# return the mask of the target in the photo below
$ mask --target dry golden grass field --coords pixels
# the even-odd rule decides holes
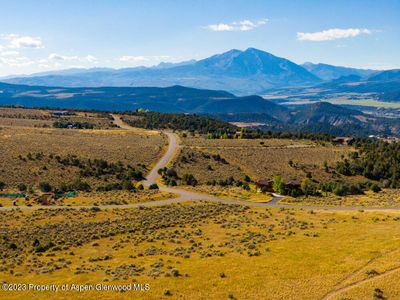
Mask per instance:
[[[88,192],[78,192],[76,196],[70,197],[63,197],[58,199],[55,204],[62,206],[92,206],[115,205],[135,204],[140,203],[162,200],[166,199],[175,198],[176,194],[169,193],[156,190],[145,190],[135,191],[118,190],[114,191],[110,191],[98,192],[94,191]],[[40,204],[31,199],[17,198],[17,206],[40,206]],[[13,206],[12,198],[6,197],[0,197],[0,207]]]
[[[383,189],[381,192],[375,193],[371,191],[367,191],[362,195],[358,195],[336,196],[333,194],[324,195],[321,197],[315,197],[311,196],[307,197],[297,197],[299,198],[286,197],[280,201],[280,203],[291,204],[304,205],[339,206],[366,207],[400,207],[400,191],[397,189]]]
[[[124,181],[136,170],[146,174],[165,151],[166,139],[157,132],[139,129],[123,130],[108,126],[109,117],[78,112],[74,119],[97,124],[97,129],[90,130],[43,128],[47,121],[50,127],[54,121],[46,110],[2,109],[0,115],[0,182],[7,184],[3,192],[16,192],[21,182],[38,193],[39,182],[48,182],[54,187],[81,179],[90,184],[92,191],[79,191],[76,196],[62,199],[58,204],[66,206],[62,209],[10,210],[0,209],[0,299],[245,299],[352,299],[400,299],[400,287],[397,283],[400,278],[400,210],[366,210],[338,211],[235,206],[234,199],[268,203],[273,197],[257,192],[253,181],[246,190],[240,185],[207,185],[208,181],[234,179],[244,181],[246,174],[254,181],[280,175],[287,180],[305,178],[309,172],[316,181],[357,180],[361,178],[342,178],[334,172],[333,165],[353,149],[303,140],[266,139],[262,140],[209,140],[204,137],[181,137],[179,151],[170,165],[179,175],[192,174],[199,181],[195,187],[177,181],[185,189],[232,200],[232,204],[187,201],[179,204],[120,209],[118,205],[135,204],[173,198],[179,195],[156,190],[95,190],[106,185]],[[400,207],[400,192],[392,189],[385,189],[378,193],[367,191],[364,195],[284,198],[282,203],[324,206]],[[72,291],[72,284],[95,289],[96,283],[105,286],[135,284],[136,291]],[[45,285],[68,285],[70,290],[57,292],[28,290],[6,291],[4,287],[24,289],[24,284]],[[12,206],[11,198],[0,198],[0,206]],[[19,198],[18,206],[39,204]],[[141,179],[129,180],[137,187]],[[67,206],[87,206],[87,208],[71,209]],[[7,120],[15,120],[20,123],[5,124]]]
[[[55,121],[72,122],[87,122],[94,125],[95,129],[106,129],[115,128],[108,114],[104,114],[88,112],[75,112],[75,115],[57,116],[51,115],[55,110],[36,109],[18,108],[10,108],[0,107],[0,126],[13,126],[36,127],[52,127]]]
[[[268,202],[272,200],[272,196],[268,193],[261,193],[256,191],[256,186],[252,183],[249,190],[245,190],[241,187],[230,186],[220,187],[222,186],[199,185],[194,187],[192,186],[184,186],[183,189],[198,192],[203,194],[212,195],[222,198],[230,200],[243,200],[251,202]]]
[[[128,191],[116,191],[94,192],[85,192],[81,193],[75,197],[66,198],[63,202],[64,205],[77,206],[117,205],[132,204],[155,201],[172,198],[174,198],[175,194],[164,192],[157,190],[141,190],[133,193]]]
[[[0,275],[2,283],[67,284],[150,284],[150,291],[115,292],[109,291],[66,292],[0,291],[0,297],[7,299],[168,299],[322,299],[326,294],[332,299],[374,299],[375,289],[379,289],[387,299],[399,299],[400,287],[396,282],[399,278],[400,268],[399,258],[400,216],[399,212],[340,212],[253,208],[220,204],[199,203],[126,210],[54,210],[1,212],[1,242]]]
[[[125,168],[128,164],[134,167],[141,165],[143,172],[159,158],[162,153],[165,142],[164,138],[158,135],[116,129],[112,130],[88,130],[66,129],[34,128],[1,126],[0,131],[0,181],[5,182],[10,189],[21,183],[35,188],[41,182],[47,182],[55,186],[65,183],[69,183],[79,178],[79,168],[70,164],[59,164],[62,160],[74,157],[85,163],[89,160],[101,159],[111,163],[121,162]],[[114,181],[115,177],[106,175],[99,178],[94,176],[89,177],[84,180],[95,185],[106,182]]]
[[[183,146],[173,165],[179,176],[183,176],[185,174],[193,174],[200,184],[206,184],[208,181],[213,180],[225,179],[231,176],[242,181],[246,174],[244,170],[239,166],[233,163],[217,161],[211,155],[209,149],[206,150],[192,149],[186,146]]]
[[[353,150],[349,147],[334,146],[327,143],[323,144],[305,140],[273,139],[257,139],[253,140],[233,139],[207,139],[203,136],[189,137],[182,138],[182,150],[176,161],[175,166],[179,175],[190,173],[194,175],[201,185],[210,180],[224,179],[230,176],[242,180],[246,174],[254,180],[271,180],[274,176],[281,175],[286,181],[293,180],[302,180],[310,172],[314,180],[321,181],[333,181],[341,177],[334,172],[326,172],[324,166],[325,161],[331,169],[343,156]],[[211,155],[220,155],[227,163],[216,161]]]

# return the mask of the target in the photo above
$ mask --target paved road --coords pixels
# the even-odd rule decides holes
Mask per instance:
[[[168,138],[169,142],[167,151],[166,152],[163,156],[156,164],[152,169],[148,175],[146,176],[146,180],[142,181],[145,186],[149,186],[152,184],[156,183],[158,176],[158,169],[166,167],[171,160],[176,152],[178,145],[177,138],[176,134],[168,132],[163,132]]]
[[[386,211],[393,210],[400,210],[400,207],[367,207],[344,207],[322,206],[294,205],[282,204],[278,202],[284,197],[277,194],[272,194],[273,199],[271,201],[263,203],[221,198],[206,194],[184,190],[183,189],[160,186],[160,190],[163,191],[173,193],[178,195],[179,197],[168,199],[135,204],[117,205],[102,205],[97,207],[105,209],[108,208],[131,208],[143,206],[147,206],[164,205],[188,201],[209,201],[230,204],[236,204],[249,206],[283,208],[297,209],[316,210],[345,211],[370,210]],[[172,159],[178,148],[178,139],[177,134],[165,131],[161,134],[165,134],[169,140],[168,148],[166,152],[160,160],[156,164],[147,176],[146,180],[143,181],[143,185],[148,186],[157,182],[158,174],[158,170],[168,165],[168,164]],[[44,209],[77,209],[88,208],[88,206],[21,206],[15,207],[12,206],[8,207],[0,207],[0,210],[11,210],[16,208],[25,210]],[[117,115],[113,115],[114,123],[122,129],[131,130],[133,128],[124,123]]]

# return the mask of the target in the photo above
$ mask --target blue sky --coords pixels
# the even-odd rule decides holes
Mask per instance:
[[[73,67],[111,67],[118,68],[157,64],[162,61],[176,62],[192,59],[199,59],[234,48],[243,50],[249,47],[254,47],[291,60],[297,63],[309,61],[356,67],[383,69],[400,68],[400,0],[315,1],[221,0],[159,0],[135,1],[117,0],[60,0],[56,1],[44,0],[5,0],[0,2],[0,75],[40,72]]]

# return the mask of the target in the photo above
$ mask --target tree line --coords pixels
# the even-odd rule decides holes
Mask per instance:
[[[390,143],[380,140],[360,139],[355,142],[356,151],[351,153],[336,164],[336,171],[341,174],[346,176],[361,175],[369,179],[379,181],[383,187],[400,188],[400,143]]]
[[[137,127],[149,129],[161,129],[184,130],[195,133],[206,134],[212,132],[219,132],[219,134],[234,134],[238,129],[237,127],[228,123],[205,116],[201,116],[194,114],[159,113],[157,112],[135,112],[129,114],[137,116],[139,118],[123,120],[133,127]]]
[[[315,132],[291,132],[244,128],[240,128],[227,122],[212,118],[212,117],[193,114],[161,113],[156,112],[133,112],[127,114],[129,115],[138,116],[134,119],[124,119],[125,122],[134,127],[138,127],[148,129],[166,129],[187,131],[191,133],[206,134],[209,139],[257,139],[270,138],[293,139],[307,139],[317,141],[323,141],[330,142],[333,137],[332,135]]]

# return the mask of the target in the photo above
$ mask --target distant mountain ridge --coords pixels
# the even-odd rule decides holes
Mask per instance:
[[[295,102],[299,100],[310,101],[321,101],[338,98],[342,98],[350,100],[357,100],[368,99],[372,101],[400,102],[400,70],[397,69],[376,72],[366,77],[362,77],[358,75],[352,75],[342,76],[336,79],[319,83],[311,87],[304,87],[286,88],[270,90],[266,90],[262,95],[266,98],[275,99],[281,99],[283,103]]]
[[[338,66],[320,63],[316,64],[309,62],[300,65],[313,74],[324,80],[328,81],[337,79],[344,76],[349,76],[354,75],[362,77],[366,77],[378,72],[379,71],[368,69],[361,69]]]
[[[316,103],[294,106],[284,112],[286,116],[282,118],[282,114],[278,115],[272,112],[254,113],[224,114],[217,114],[217,117],[228,122],[247,122],[252,123],[256,122],[262,125],[256,125],[266,130],[302,132],[313,132],[326,133],[338,136],[342,135],[365,136],[372,134],[400,135],[400,121],[397,119],[390,119],[373,117],[356,110],[350,109],[324,102],[316,102]]]
[[[117,70],[104,69],[78,70],[70,72],[66,71],[54,72],[41,75],[25,76],[5,79],[4,82],[20,84],[47,86],[80,87],[125,86],[145,86],[166,87],[174,85],[180,85],[203,89],[226,90],[238,95],[249,95],[258,93],[269,88],[288,86],[310,85],[318,83],[320,79],[302,67],[288,60],[254,48],[250,48],[244,51],[234,49],[224,53],[215,55],[198,61],[191,61],[178,64],[161,64],[155,67],[147,68],[142,67],[121,69]]]
[[[373,81],[391,81],[400,82],[400,69],[392,69],[394,70],[389,70],[383,71],[373,75],[368,78],[368,81],[372,82]]]
[[[40,73],[18,77],[7,78],[0,80],[9,83],[35,86],[62,87],[168,87],[176,85],[209,90],[224,90],[239,96],[247,96],[256,94],[267,95],[273,91],[282,96],[279,90],[283,91],[285,97],[285,93],[293,94],[293,91],[304,91],[302,98],[315,100],[322,99],[330,93],[364,93],[377,99],[387,101],[400,101],[399,70],[376,71],[376,70],[350,68],[323,64],[306,63],[302,65],[298,65],[288,60],[254,48],[249,48],[244,51],[235,49],[197,61],[191,60],[178,63],[164,63],[151,67],[140,67],[117,69],[103,68],[81,69],[71,69]]]

